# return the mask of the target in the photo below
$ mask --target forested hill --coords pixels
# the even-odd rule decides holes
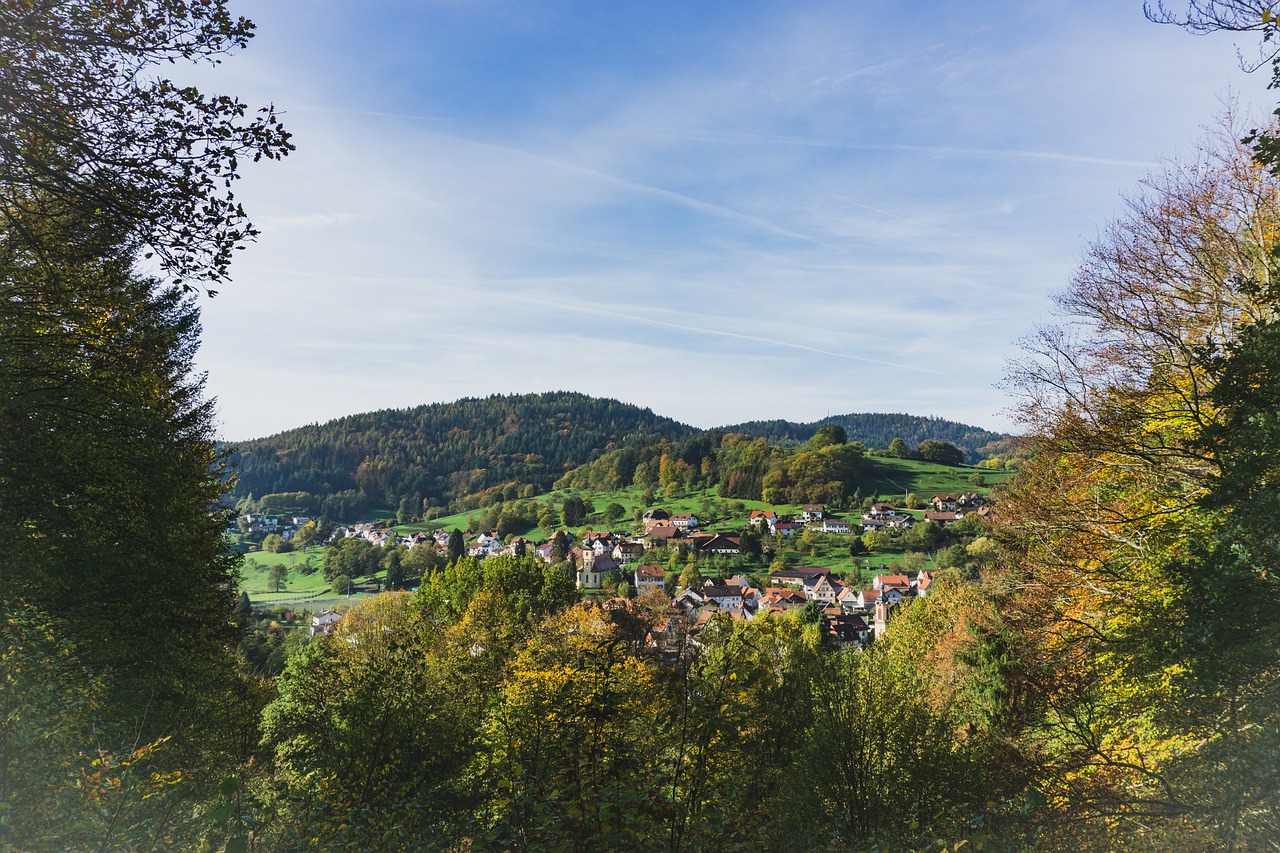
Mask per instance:
[[[261,439],[230,444],[226,448],[239,476],[234,497],[286,492],[307,492],[317,500],[311,509],[338,517],[360,508],[352,503],[395,508],[401,500],[409,500],[416,515],[424,498],[436,506],[492,486],[518,483],[546,489],[567,471],[633,439],[644,437],[686,438],[696,430],[645,408],[568,391],[539,394],[496,396],[354,415],[319,424],[297,428]]]
[[[808,441],[820,427],[830,424],[842,427],[851,441],[857,441],[872,449],[886,449],[894,438],[900,438],[913,447],[928,439],[950,443],[965,451],[971,462],[989,454],[995,448],[987,448],[994,443],[1007,443],[1011,436],[936,417],[889,413],[851,414],[829,416],[817,422],[804,424],[781,420],[754,421],[723,427],[723,431],[763,438],[772,443],[783,445]]]

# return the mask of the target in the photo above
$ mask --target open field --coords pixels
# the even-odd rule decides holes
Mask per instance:
[[[550,504],[558,509],[571,495],[589,500],[594,511],[583,528],[642,532],[636,517],[649,507],[660,507],[672,513],[693,513],[707,532],[730,532],[745,528],[751,510],[771,510],[783,515],[798,516],[802,506],[719,497],[715,488],[668,497],[660,492],[650,504],[642,503],[645,487],[633,486],[614,491],[557,490],[528,499],[541,506]],[[858,494],[901,504],[905,493],[912,493],[924,501],[936,494],[968,492],[989,493],[991,487],[1007,480],[1012,474],[1008,471],[945,466],[922,461],[869,457],[868,476],[858,484]],[[301,552],[277,553],[254,551],[246,555],[241,587],[255,604],[290,603],[329,606],[347,599],[333,595],[323,576],[324,547],[316,546]],[[815,565],[847,574],[859,569],[865,578],[874,573],[897,571],[905,555],[894,545],[880,552],[851,557],[848,549],[854,535],[808,533],[777,542],[766,538],[764,546],[792,566]],[[401,534],[457,528],[464,531],[486,510],[481,508],[394,527]],[[278,593],[268,591],[268,569],[281,564],[289,570],[284,590]],[[618,503],[625,510],[620,521],[606,526],[600,515],[609,503]],[[558,528],[548,530],[535,526],[517,533],[538,542],[548,540]],[[833,514],[856,522],[859,510],[855,507]],[[766,566],[748,563],[741,569],[754,574],[764,571]],[[987,484],[976,488],[968,478],[980,472]],[[718,563],[726,572],[740,564],[732,560]]]

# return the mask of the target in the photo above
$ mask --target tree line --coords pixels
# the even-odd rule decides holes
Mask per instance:
[[[642,436],[683,438],[693,429],[639,407],[571,392],[552,392],[543,394],[503,395],[355,415],[257,440],[227,445],[228,457],[239,475],[233,495],[240,497],[288,492],[308,492],[321,501],[343,495],[348,504],[357,499],[365,506],[395,509],[406,499],[417,517],[425,503],[446,507],[452,500],[515,483],[546,491],[565,470],[590,461],[602,453]],[[317,507],[335,518],[344,506]]]

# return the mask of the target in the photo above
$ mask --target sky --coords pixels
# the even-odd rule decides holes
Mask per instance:
[[[282,162],[245,163],[236,193],[262,234],[240,254],[216,298],[202,298],[204,337],[197,363],[218,403],[221,437],[237,441],[353,413],[495,394],[569,390],[619,399],[702,428],[772,417],[804,422],[855,411],[934,415],[993,429],[1011,428],[1011,399],[999,384],[1019,339],[1053,317],[1051,294],[1064,287],[1087,247],[1144,176],[1192,148],[1229,99],[1261,116],[1280,98],[1266,90],[1266,72],[1242,73],[1236,52],[1254,47],[1248,36],[1197,36],[1146,21],[1138,0],[1066,0],[904,3],[887,0],[599,3],[574,0],[277,0],[234,7],[258,24],[251,46],[201,78],[202,86],[281,110],[298,149]]]

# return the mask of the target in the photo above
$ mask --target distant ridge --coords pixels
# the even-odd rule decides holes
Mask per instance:
[[[573,392],[556,391],[541,394],[501,395],[358,414],[284,431],[261,439],[226,444],[227,455],[239,473],[233,497],[285,492],[308,492],[319,497],[349,492],[374,506],[392,506],[406,496],[419,505],[424,498],[439,506],[454,498],[513,482],[546,489],[567,471],[637,438],[682,439],[697,432],[694,428],[635,405]],[[334,508],[335,516],[351,508]]]
[[[846,414],[807,424],[780,420],[751,422],[703,431],[631,404],[574,392],[557,391],[539,394],[499,395],[357,414],[283,431],[263,438],[223,445],[239,477],[232,498],[298,492],[311,494],[311,510],[330,517],[348,517],[372,508],[395,509],[402,505],[410,515],[420,514],[424,501],[439,508],[462,498],[487,502],[493,490],[529,494],[548,490],[568,473],[618,449],[661,441],[719,443],[714,434],[740,433],[785,446],[806,442],[825,423],[842,426],[849,438],[874,449],[885,448],[897,436],[914,447],[926,439],[951,442],[963,450],[971,463],[999,449],[1011,437],[939,418],[896,414]]]
[[[920,416],[898,413],[837,414],[811,423],[799,423],[783,420],[752,421],[720,428],[726,432],[741,433],[783,445],[802,443],[810,439],[821,426],[831,424],[843,427],[850,441],[859,441],[871,449],[886,449],[894,438],[900,438],[913,447],[928,439],[948,442],[965,451],[971,462],[988,455],[985,450],[992,443],[1008,441],[1012,436],[932,416]]]

